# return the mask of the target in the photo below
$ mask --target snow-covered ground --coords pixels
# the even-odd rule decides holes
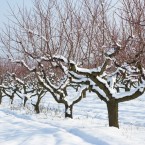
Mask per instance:
[[[79,103],[74,106],[74,119],[64,119],[63,109],[64,109],[62,105],[56,103],[48,93],[42,101],[41,106],[41,112],[39,115],[34,113],[30,105],[31,101],[27,102],[27,106],[24,110],[21,105],[19,100],[15,100],[13,105],[9,106],[8,103],[9,103],[7,98],[4,98],[1,106],[0,107],[0,145],[144,145],[145,143],[145,95],[135,100],[128,102],[119,104],[119,115],[120,129],[112,127],[108,127],[107,114],[106,105],[101,101],[93,94],[90,94],[84,99]]]

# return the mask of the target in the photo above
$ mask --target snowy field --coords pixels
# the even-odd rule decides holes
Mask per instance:
[[[27,102],[27,105],[25,109],[23,108],[19,99],[14,99],[14,105],[9,105],[8,106],[9,102],[7,98],[3,98],[3,102],[0,108],[0,145],[145,145],[145,95],[139,98],[125,103],[120,103],[119,108],[119,117],[120,129],[112,127],[108,127],[107,114],[106,105],[101,101],[93,94],[88,94],[86,98],[79,103],[74,106],[74,119],[65,119],[63,113],[64,109],[62,105],[56,103],[48,93],[43,99],[41,103],[41,112],[39,115],[34,113],[32,106],[30,105],[31,101]]]

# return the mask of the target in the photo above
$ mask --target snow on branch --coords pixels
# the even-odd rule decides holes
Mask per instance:
[[[131,100],[136,98],[142,95],[145,91],[145,79],[137,88],[133,88],[129,91],[118,93],[112,95],[117,98],[118,102],[122,102]]]
[[[67,96],[63,99],[67,102],[69,106],[73,105],[79,102],[80,100],[81,102],[81,99],[85,97],[84,95],[88,89],[88,87],[86,86],[81,86],[77,94],[74,96],[77,96],[71,99],[67,98]]]

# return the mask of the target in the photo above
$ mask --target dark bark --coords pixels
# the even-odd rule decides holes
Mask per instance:
[[[134,93],[129,95],[127,94],[128,95],[121,98],[116,99],[118,103],[123,102],[130,101],[139,97],[144,93],[145,89],[145,87],[143,91],[140,91],[139,89],[135,92]]]
[[[2,89],[0,89],[0,105],[2,102],[2,96],[3,98],[2,93]]]
[[[38,99],[36,104],[32,104],[34,107],[35,112],[38,114],[40,113],[39,103],[40,105],[40,99]]]
[[[35,112],[38,114],[40,113],[39,104],[35,104],[37,105],[33,105],[34,107]]]
[[[65,118],[69,117],[67,118],[73,118],[73,112],[72,114],[73,110],[73,105],[70,105],[70,106],[67,104],[65,104]]]
[[[14,100],[14,95],[13,93],[11,97],[10,95],[11,103],[12,105]]]
[[[115,98],[110,99],[107,103],[108,115],[109,123],[110,128],[111,126],[119,128],[118,115],[118,103]]]
[[[26,96],[24,99],[24,108],[26,105],[26,103],[28,99]]]
[[[0,96],[0,105],[2,102],[2,96]]]

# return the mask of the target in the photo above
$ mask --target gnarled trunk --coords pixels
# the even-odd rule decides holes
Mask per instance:
[[[118,102],[114,99],[116,98],[111,98],[107,103],[108,114],[109,124],[110,128],[111,126],[119,128],[118,117]]]
[[[72,115],[73,109],[73,105],[70,105],[70,106],[67,104],[65,104],[65,118],[69,117],[67,118],[73,118],[73,113]]]

